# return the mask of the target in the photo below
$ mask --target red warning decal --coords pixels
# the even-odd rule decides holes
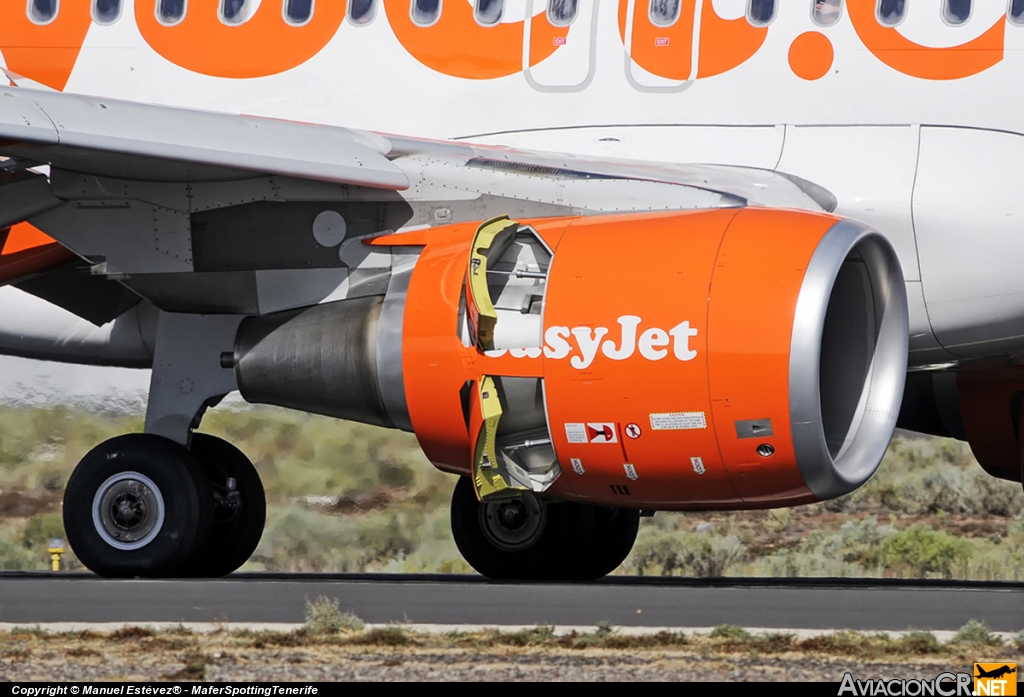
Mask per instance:
[[[571,443],[618,443],[617,428],[615,422],[604,423],[565,423],[567,441]]]
[[[590,443],[614,443],[618,442],[616,429],[614,423],[587,423],[587,429],[588,439]]]

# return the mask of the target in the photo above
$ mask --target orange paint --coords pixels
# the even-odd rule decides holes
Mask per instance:
[[[622,348],[620,317],[639,316],[634,354],[623,360],[612,359],[599,350],[590,364],[581,369],[569,359],[545,359],[545,395],[553,441],[566,478],[579,498],[595,501],[610,500],[614,486],[626,486],[631,495],[618,504],[658,503],[687,507],[741,504],[720,456],[711,417],[707,364],[707,299],[719,243],[736,211],[721,211],[585,218],[572,225],[555,251],[545,304],[545,330],[560,326],[592,332],[608,330],[600,339]],[[687,320],[696,332],[687,345],[697,353],[692,360],[678,361],[670,344],[659,348],[667,353],[659,360],[647,360],[640,352],[644,332],[660,329],[665,332]],[[613,423],[617,428],[617,443],[598,444],[570,442],[566,424]],[[708,421],[707,427],[688,430],[653,430],[650,414],[701,411]],[[642,437],[633,440],[624,433],[630,422],[640,426]],[[573,457],[579,459],[586,473],[581,477],[567,467]],[[689,458],[700,457],[706,473],[696,474]],[[632,464],[639,477],[631,481],[624,465]],[[672,339],[665,333],[655,343]]]
[[[54,21],[47,25],[37,25],[29,21],[26,10],[26,3],[22,0],[7,0],[0,4],[0,48],[8,68],[13,72],[57,90],[63,90],[69,79],[79,55],[91,22],[90,3],[80,0],[61,2],[60,11]]]
[[[768,27],[755,27],[748,22],[745,17],[729,20],[722,19],[714,10],[712,0],[704,0],[701,17],[699,41],[699,53],[697,79],[711,77],[732,70],[750,59],[762,46],[767,36]]]
[[[189,0],[185,17],[178,25],[166,26],[157,21],[153,0],[135,2],[135,18],[143,38],[159,54],[176,65],[191,71],[216,77],[233,78],[254,78],[277,74],[302,65],[321,51],[336,34],[345,16],[346,3],[341,1],[316,3],[312,17],[306,25],[294,26],[285,21],[280,0],[264,1],[250,19],[241,25],[225,25],[218,17],[219,0]],[[78,4],[85,6],[85,1],[79,0]]]
[[[788,56],[790,67],[794,74],[803,79],[811,81],[819,79],[827,74],[832,65],[834,58],[834,49],[829,39],[819,32],[807,32],[798,36],[791,45]]]
[[[493,79],[520,73],[523,67],[524,35],[525,22],[502,23],[492,26],[482,26],[475,21],[472,4],[461,0],[450,0],[442,5],[440,16],[436,23],[426,28],[414,24],[411,17],[409,0],[382,0],[389,23],[398,40],[411,55],[428,68],[450,76],[471,79]],[[565,38],[570,27],[555,27],[548,22],[546,14],[542,12],[531,19],[530,67],[534,66],[552,55],[558,49],[554,38]]]
[[[9,256],[30,249],[56,243],[55,240],[28,223],[24,222],[11,227],[5,241],[0,244],[0,256]]]
[[[425,247],[410,278],[403,328],[403,369],[409,412],[418,441],[428,459],[443,470],[464,474],[471,473],[471,446],[462,408],[460,391],[467,381],[479,380],[482,375],[539,377],[543,370],[543,359],[519,359],[507,355],[497,358],[486,356],[472,347],[465,347],[458,336],[458,315],[467,266],[468,250],[480,222],[472,222],[429,229]],[[534,223],[534,229],[553,247],[571,220],[549,219]]]
[[[429,229],[422,229],[413,231],[389,234],[363,240],[364,244],[372,246],[381,246],[385,247],[400,246],[422,246],[426,245],[429,238]]]
[[[669,27],[657,26],[651,22],[649,13],[651,0],[636,0],[635,4],[631,39],[627,43],[626,35],[629,1],[623,0],[619,5],[618,19],[620,36],[623,42],[630,46],[630,56],[636,64],[652,74],[669,79],[684,80],[689,79],[692,69],[692,52],[695,0],[685,0],[681,3],[679,19]]]
[[[766,502],[793,504],[814,501],[795,465],[788,401],[790,348],[796,304],[807,264],[822,237],[837,220],[834,216],[805,214],[761,208],[749,208],[736,215],[725,234],[715,262],[708,312],[708,367],[714,425],[721,454],[736,489],[747,503]],[[770,418],[775,436],[765,438],[737,438],[735,421]],[[776,447],[774,455],[767,459],[757,454],[756,447],[764,441]]]
[[[979,37],[961,45],[937,48],[924,46],[903,37],[895,27],[885,27],[878,22],[875,15],[875,0],[849,0],[848,5],[849,16],[856,32],[867,49],[877,58],[890,67],[908,76],[933,80],[950,80],[963,78],[978,74],[1000,62],[1004,55],[1004,37],[1006,21],[1003,16]]]
[[[787,506],[815,501],[799,473],[793,448],[789,412],[789,353],[796,303],[807,264],[822,237],[837,220],[834,216],[793,211],[750,208],[746,209],[616,215],[518,222],[532,225],[554,251],[544,298],[544,349],[516,358],[512,349],[497,357],[463,345],[457,329],[470,247],[478,222],[429,229],[424,250],[410,280],[403,331],[403,367],[409,411],[416,436],[429,459],[444,470],[469,474],[473,450],[460,391],[483,376],[542,377],[549,430],[563,472],[548,494],[598,503],[666,509],[718,509]],[[736,421],[771,419],[774,435],[740,439]],[[581,441],[578,433],[593,423],[613,436],[609,442]],[[772,457],[760,457],[756,448],[766,442],[775,448]],[[574,459],[583,467],[583,476],[572,469]]]
[[[21,223],[10,228],[0,229],[0,286],[58,267],[76,258],[74,254],[29,224]]]

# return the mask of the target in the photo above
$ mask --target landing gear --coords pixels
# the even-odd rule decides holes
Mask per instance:
[[[262,534],[266,511],[263,487],[252,464],[241,452],[223,440],[204,434],[193,434],[191,453],[173,441],[152,434],[132,434],[110,439],[95,448],[82,459],[68,483],[64,500],[64,526],[71,547],[86,567],[104,577],[221,576],[235,570],[251,556]]]
[[[178,575],[200,577],[219,577],[233,572],[248,560],[255,550],[262,536],[266,518],[266,503],[263,485],[253,464],[241,451],[226,441],[204,433],[193,433],[191,441],[191,453],[205,471],[210,482],[214,510],[213,519],[205,544],[190,556],[187,564],[179,570]]]
[[[213,505],[208,478],[185,448],[167,439],[147,434],[131,434],[111,439],[97,446],[84,457],[70,478],[65,493],[63,510],[64,526],[70,545],[83,564],[99,575],[110,577],[158,577],[171,575],[182,565],[210,527],[213,517]]]
[[[619,566],[628,554],[636,537],[639,521],[639,511],[609,508],[569,502],[549,504],[527,492],[517,499],[494,502],[478,502],[469,479],[464,477],[456,484],[451,507],[451,521],[454,538],[461,553],[474,569],[491,579],[542,580],[593,580],[609,573]]]

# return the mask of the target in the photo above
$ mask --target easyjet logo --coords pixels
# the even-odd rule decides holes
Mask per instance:
[[[697,351],[690,348],[690,339],[698,335],[698,330],[691,327],[689,321],[684,321],[669,329],[658,327],[642,328],[643,322],[641,316],[625,315],[618,318],[618,328],[582,326],[551,326],[544,333],[544,347],[508,349],[487,352],[487,356],[498,357],[508,353],[515,358],[536,358],[543,354],[547,359],[560,360],[568,358],[572,367],[581,370],[588,368],[599,354],[616,361],[629,359],[638,353],[642,358],[652,361],[659,361],[671,355],[678,360],[687,362],[697,357]]]

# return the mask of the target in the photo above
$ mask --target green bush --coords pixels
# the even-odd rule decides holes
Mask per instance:
[[[752,635],[745,629],[736,625],[724,624],[714,627],[710,634],[710,638],[716,638],[727,639],[737,641],[745,641],[751,639]]]
[[[878,549],[878,558],[887,569],[892,569],[902,576],[923,578],[930,573],[938,573],[949,579],[953,565],[968,559],[971,552],[970,544],[941,531],[937,531],[923,526],[914,526],[903,531],[897,532],[885,538]]]
[[[5,536],[0,536],[0,570],[37,570],[41,567],[39,555],[33,553],[18,542]]]
[[[898,643],[903,650],[912,654],[928,654],[941,652],[942,648],[940,643],[933,633],[926,631],[911,631],[900,638]]]
[[[975,620],[971,620],[960,629],[953,639],[953,643],[977,646],[1002,646],[1004,642],[1001,638],[993,634],[986,624]]]
[[[317,635],[362,631],[365,625],[359,617],[350,612],[341,612],[338,600],[321,596],[313,601],[307,601],[305,615],[306,619],[305,628],[309,633]]]
[[[686,575],[709,577],[726,575],[731,567],[743,558],[746,548],[737,536],[708,533],[689,533],[665,530],[655,527],[645,527],[641,531],[631,553],[623,566],[639,575],[659,575],[663,576]]]

